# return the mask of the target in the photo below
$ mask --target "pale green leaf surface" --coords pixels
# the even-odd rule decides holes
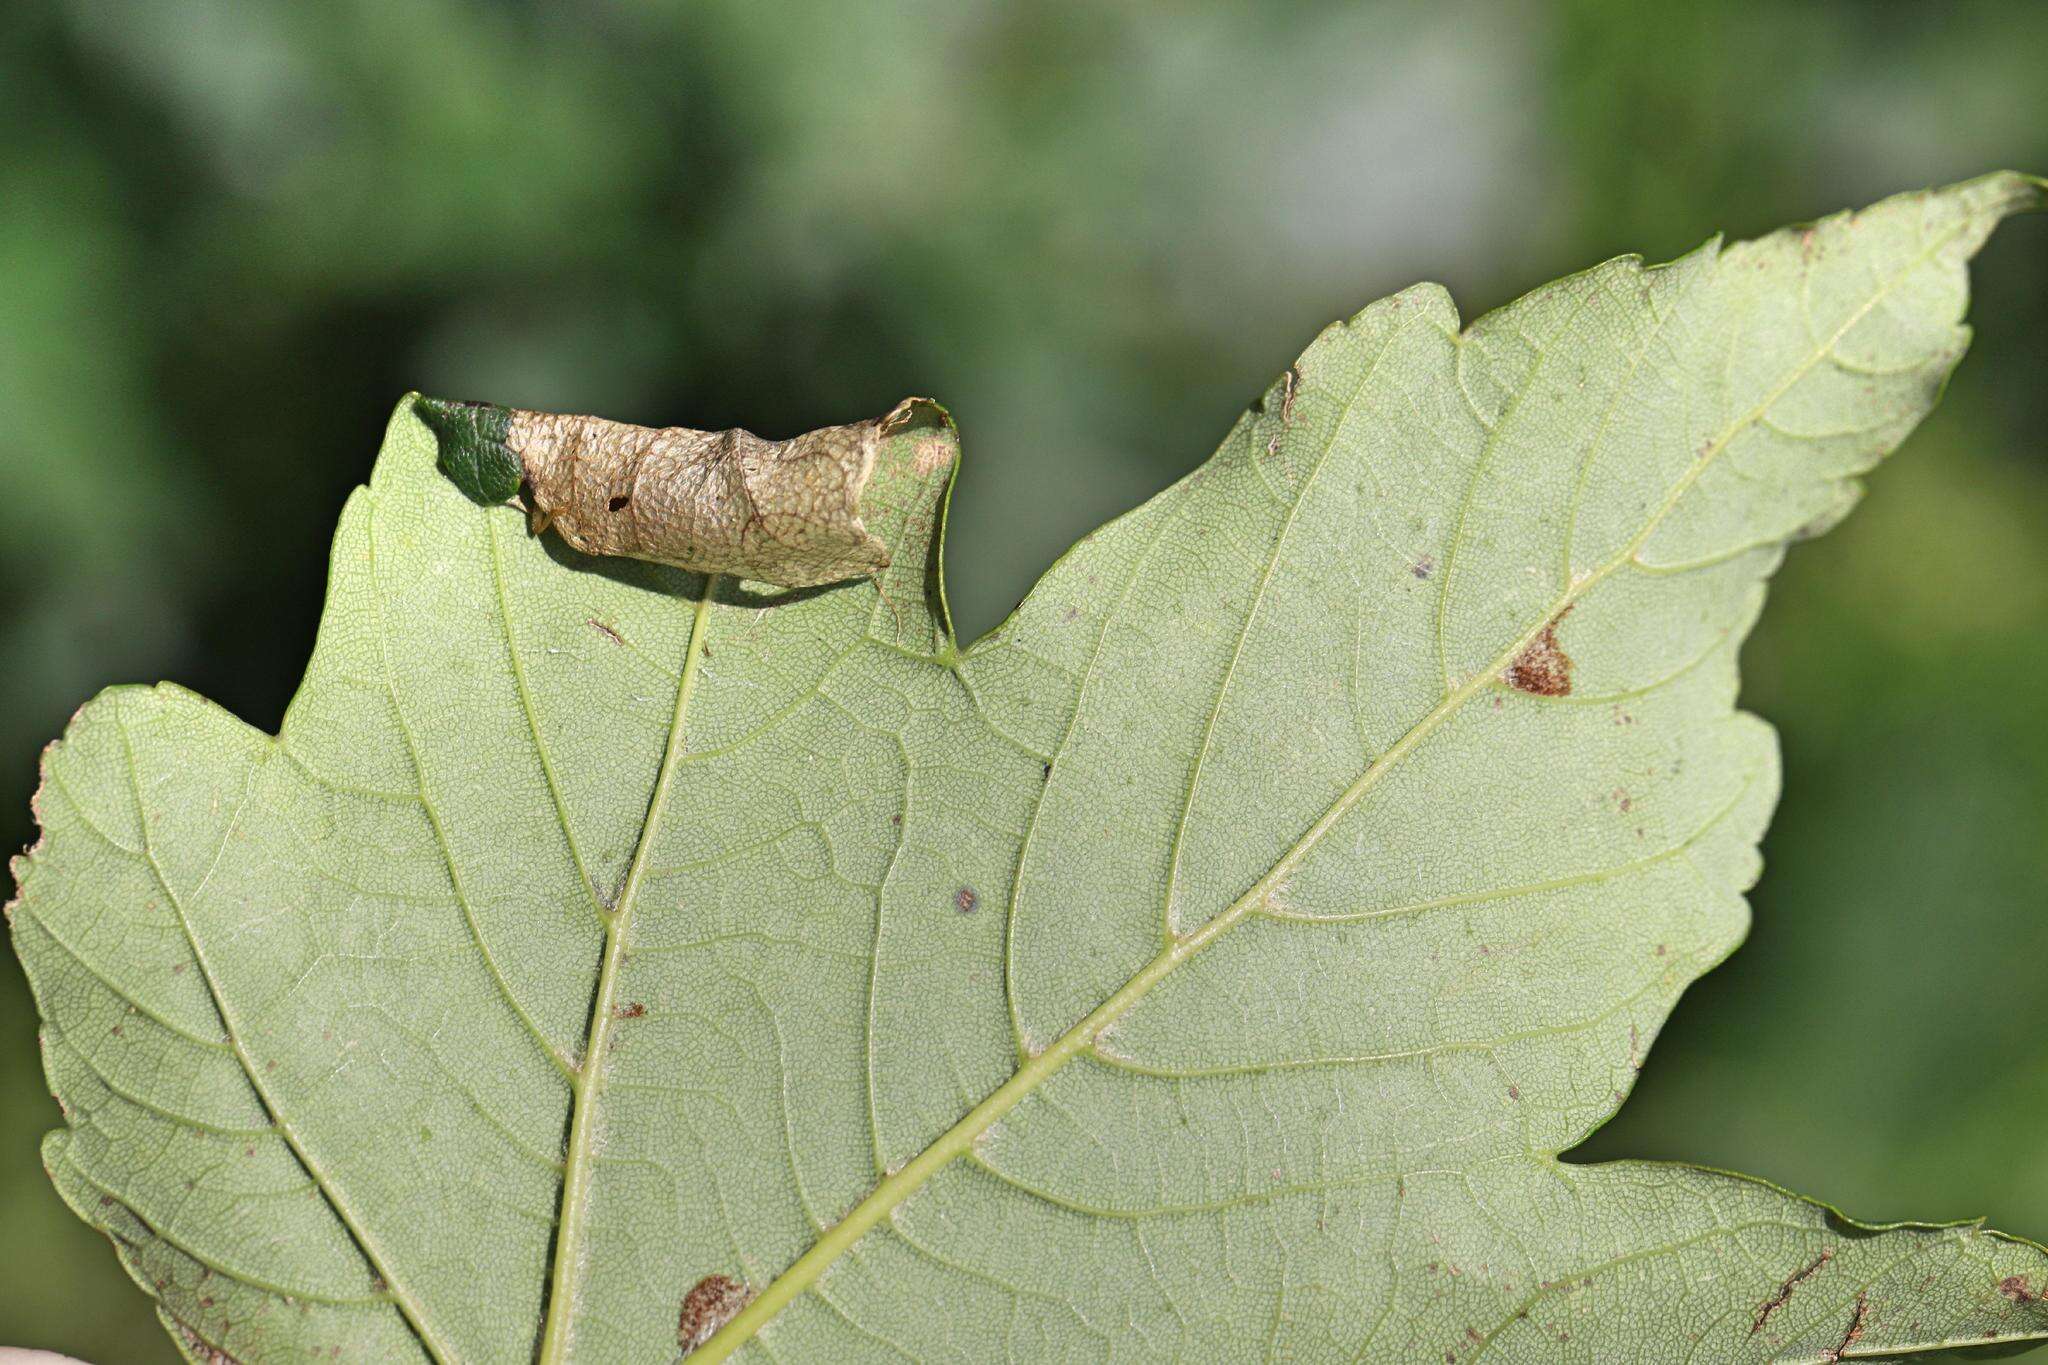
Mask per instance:
[[[2006,174],[1648,268],[1625,258],[1554,284],[1464,328],[1441,288],[1411,288],[1326,331],[1199,471],[1073,549],[990,638],[958,652],[936,593],[936,536],[956,448],[935,419],[887,442],[872,499],[896,560],[884,581],[795,594],[572,554],[453,490],[408,402],[341,522],[316,657],[276,740],[175,688],[115,689],[85,708],[49,756],[12,931],[42,1007],[48,1072],[68,1116],[44,1156],[65,1198],[105,1231],[195,1358],[672,1360],[680,1299],[707,1274],[743,1279],[761,1295],[699,1354],[792,1359],[956,1359],[1823,1360],[2048,1336],[2048,1252],[1973,1226],[1868,1228],[1746,1177],[1641,1162],[1576,1167],[1556,1158],[1615,1111],[1678,993],[1739,943],[1778,775],[1771,730],[1735,709],[1736,653],[1786,543],[1844,515],[1865,473],[1925,415],[1964,347],[1965,263],[2000,217],[2040,199],[2039,183]],[[1508,668],[1549,626],[1574,667],[1568,696],[1509,687]]]

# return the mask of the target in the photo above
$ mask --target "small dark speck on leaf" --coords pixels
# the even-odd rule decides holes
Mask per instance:
[[[1409,571],[1413,577],[1419,580],[1425,580],[1429,579],[1435,567],[1435,561],[1432,555],[1424,554],[1416,559],[1410,567]]]
[[[640,1018],[646,1014],[646,1007],[644,1003],[635,1001],[615,1008],[614,1013],[617,1018],[623,1019]]]
[[[979,903],[979,897],[971,887],[963,886],[956,891],[954,898],[954,903],[959,912],[963,914],[972,914],[977,910]]]

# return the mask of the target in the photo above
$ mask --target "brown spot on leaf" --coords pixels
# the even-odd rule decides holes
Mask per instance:
[[[1564,653],[1556,638],[1557,627],[1571,610],[1569,606],[1545,625],[1541,633],[1526,646],[1506,670],[1505,679],[1510,686],[1533,695],[1555,697],[1569,695],[1572,689],[1572,660]]]
[[[1999,1294],[2016,1303],[2025,1304],[2041,1301],[2045,1295],[2032,1293],[2028,1278],[2021,1275],[2014,1275],[2001,1280],[1997,1287]]]
[[[977,894],[971,887],[962,886],[955,892],[954,903],[959,912],[963,914],[973,914],[979,906],[979,898]]]
[[[621,1019],[641,1018],[647,1013],[645,1003],[634,1001],[614,1009],[614,1017]]]
[[[1758,1309],[1754,1319],[1750,1335],[1754,1336],[1761,1331],[1771,1316],[1788,1302],[1797,1288],[1816,1273],[1832,1259],[1833,1253],[1832,1248],[1824,1248],[1816,1258],[1786,1278],[1773,1293]]]
[[[592,616],[586,623],[616,645],[623,646],[625,642],[621,634],[614,628],[608,624]]]
[[[1431,555],[1425,553],[1417,558],[1410,566],[1409,571],[1413,577],[1419,580],[1426,580],[1430,578],[1437,563]]]
[[[192,1327],[182,1321],[177,1321],[177,1331],[191,1357],[208,1365],[237,1365],[235,1358],[203,1337]]]
[[[678,1321],[678,1341],[685,1355],[700,1346],[743,1309],[754,1297],[754,1291],[743,1282],[724,1275],[714,1274],[699,1280],[683,1298]]]

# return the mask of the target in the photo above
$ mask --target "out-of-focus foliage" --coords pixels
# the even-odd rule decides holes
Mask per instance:
[[[260,0],[25,0],[0,7],[0,642],[0,835],[25,840],[35,746],[103,682],[176,678],[273,727],[309,650],[334,507],[363,476],[392,398],[409,387],[655,423],[741,424],[774,436],[884,410],[905,391],[936,393],[962,418],[969,466],[955,504],[953,586],[964,636],[990,625],[1070,539],[1199,460],[1237,412],[1328,319],[1420,277],[1449,283],[1470,314],[1602,253],[1678,254],[1716,225],[1737,233],[2000,164],[2048,168],[2048,7],[1993,1],[1642,6],[1611,0],[1231,7],[1049,3],[574,5]],[[2048,1234],[2048,1053],[2048,717],[2036,699],[2048,641],[2048,221],[2010,226],[1980,263],[2002,286],[1972,311],[1981,339],[1945,403],[1838,535],[1794,554],[1746,663],[1746,703],[1783,725],[1787,784],[1749,949],[1694,988],[1663,1037],[1645,1086],[1593,1145],[1603,1155],[1680,1155],[1761,1173],[1868,1214],[1949,1209]],[[3,967],[0,993],[0,1342],[60,1346],[103,1361],[163,1358],[165,1341],[103,1243],[64,1212],[36,1164],[35,1139],[52,1124],[19,973]]]

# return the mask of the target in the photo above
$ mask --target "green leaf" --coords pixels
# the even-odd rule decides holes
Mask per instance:
[[[1678,993],[1739,943],[1778,774],[1772,731],[1734,708],[1736,654],[1786,544],[1842,517],[1866,472],[1925,415],[1964,347],[1965,263],[2002,216],[2042,200],[2042,182],[2002,174],[1648,269],[1624,258],[1540,290],[1464,329],[1441,288],[1414,287],[1326,330],[1200,470],[1075,547],[992,636],[961,652],[945,621],[936,540],[955,455],[951,427],[929,419],[886,440],[864,508],[894,557],[883,578],[797,593],[571,553],[451,487],[413,401],[400,405],[372,480],[344,510],[315,659],[275,740],[173,686],[108,691],[51,748],[12,930],[42,1008],[48,1073],[67,1114],[44,1157],[65,1198],[104,1231],[194,1358],[668,1361],[695,1335],[700,1358],[1077,1357],[1822,1360],[2048,1337],[2048,1251],[1971,1225],[1868,1227],[1751,1179],[1687,1167],[1557,1159],[1616,1110]]]

